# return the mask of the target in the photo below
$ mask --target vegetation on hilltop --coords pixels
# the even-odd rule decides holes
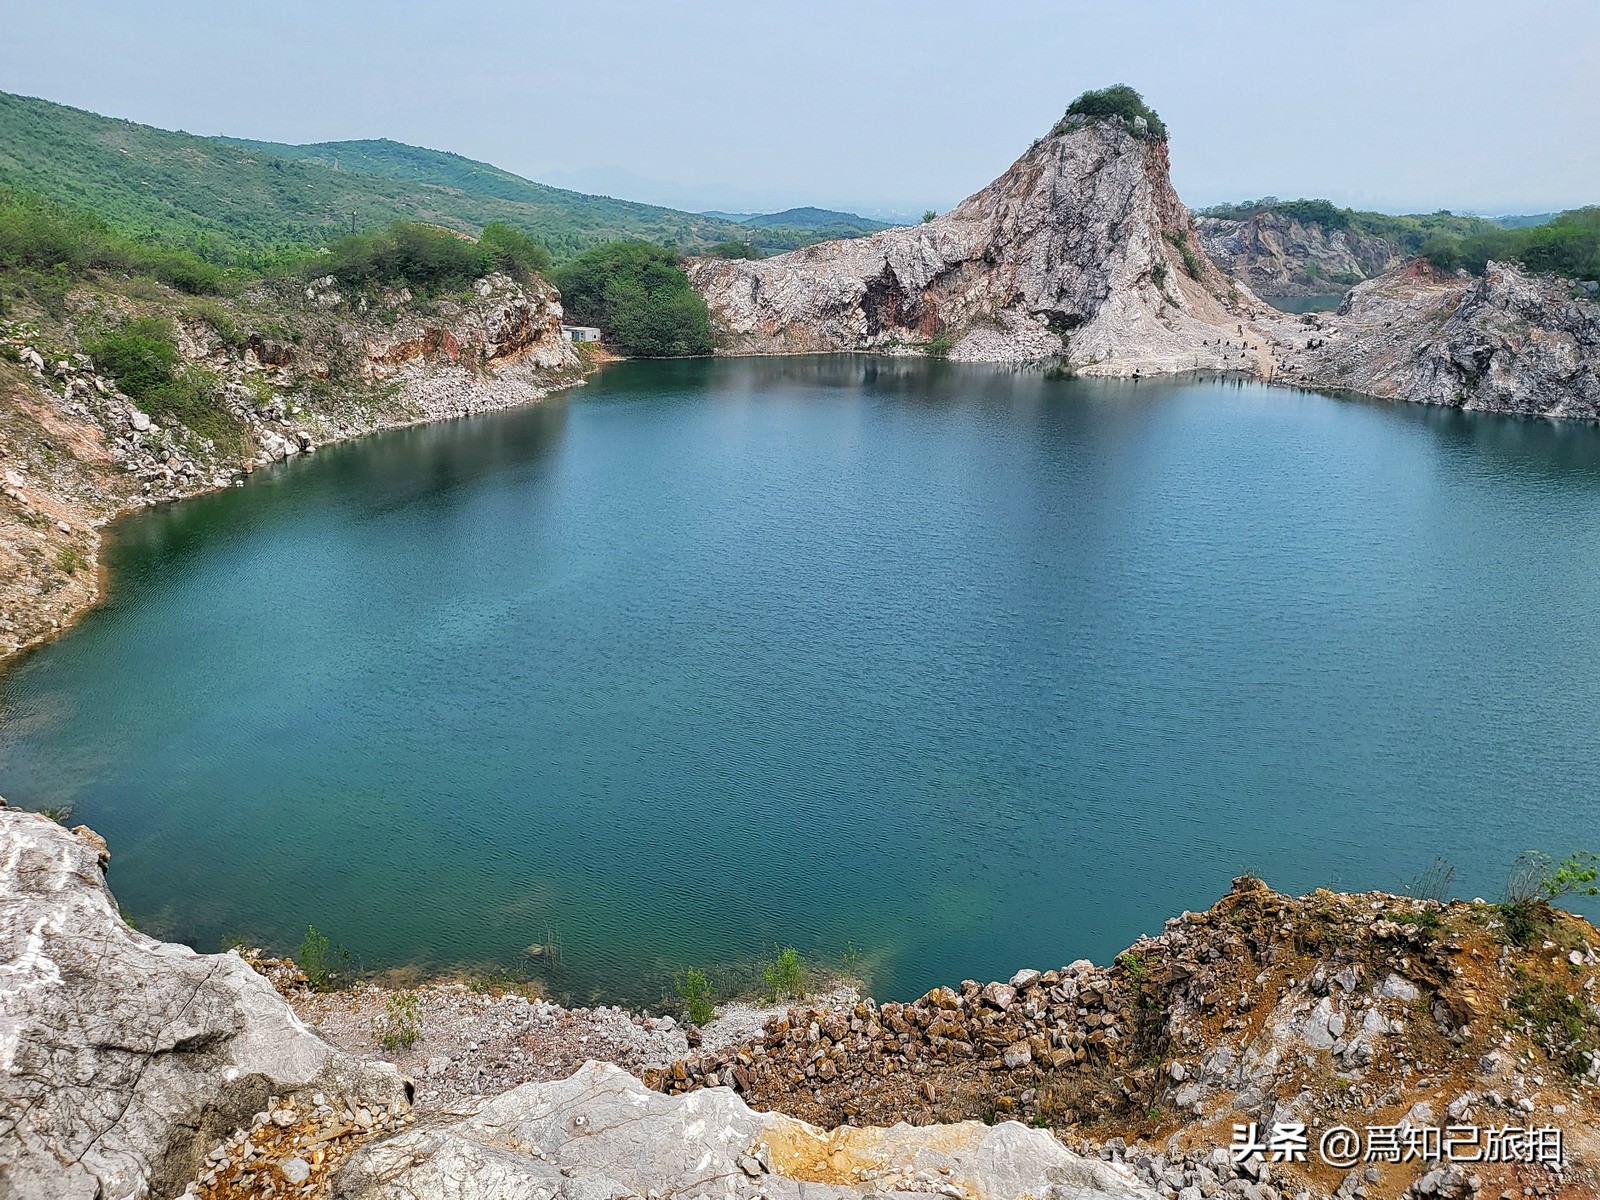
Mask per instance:
[[[616,239],[641,239],[698,250],[730,238],[751,239],[763,250],[785,249],[862,230],[827,232],[781,224],[753,231],[735,221],[550,187],[457,155],[384,140],[293,146],[167,131],[0,91],[0,182],[95,214],[134,240],[186,249],[204,261],[259,270],[280,267],[349,233],[407,219],[471,233],[500,222],[529,235],[560,261],[569,261],[584,250]]]
[[[1215,205],[1198,211],[1199,215],[1245,221],[1268,211],[1305,225],[1314,224],[1328,230],[1348,229],[1382,238],[1396,245],[1403,253],[1416,254],[1427,240],[1440,234],[1461,236],[1499,227],[1487,218],[1456,215],[1447,211],[1425,214],[1398,215],[1342,208],[1325,199],[1282,200],[1268,196],[1257,200]]]
[[[1465,234],[1439,233],[1422,245],[1419,254],[1446,271],[1462,267],[1475,274],[1482,274],[1488,261],[1515,261],[1534,271],[1547,272],[1575,279],[1588,280],[1600,279],[1600,207],[1593,206],[1562,213],[1545,224],[1513,228],[1489,227]]]
[[[672,357],[709,354],[714,345],[706,303],[691,285],[675,252],[643,242],[617,242],[588,251],[573,262],[557,270],[553,280],[561,291],[566,312],[573,322],[598,326],[608,342],[627,355],[648,357]]]
[[[1491,218],[1457,215],[1445,210],[1430,214],[1399,215],[1341,208],[1324,199],[1281,200],[1271,195],[1257,200],[1217,205],[1201,210],[1199,215],[1244,221],[1266,212],[1329,230],[1349,229],[1385,239],[1405,254],[1421,256],[1444,270],[1464,269],[1481,274],[1488,261],[1515,261],[1533,270],[1580,279],[1600,278],[1600,207],[1580,208],[1544,218]]]
[[[1075,118],[1089,120],[1108,118],[1119,118],[1130,133],[1156,140],[1167,140],[1168,129],[1155,111],[1147,105],[1139,92],[1127,84],[1117,84],[1101,89],[1085,91],[1067,107],[1063,125],[1072,124]],[[1144,123],[1142,130],[1137,122],[1141,117]]]
[[[16,284],[36,294],[59,290],[62,281],[90,270],[113,270],[135,275],[147,275],[191,295],[214,292],[221,286],[224,273],[219,267],[181,249],[138,243],[114,230],[98,218],[68,209],[38,196],[12,188],[0,187],[0,271],[12,277]],[[0,293],[0,312],[6,299]]]
[[[337,241],[326,256],[318,257],[310,269],[333,276],[345,285],[356,288],[404,284],[426,294],[462,287],[494,269],[495,257],[487,247],[438,227],[412,221],[396,221],[383,230],[351,235]]]

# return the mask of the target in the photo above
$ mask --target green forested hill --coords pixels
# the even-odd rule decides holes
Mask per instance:
[[[287,245],[321,245],[349,231],[353,212],[358,228],[378,227],[399,218],[427,221],[471,233],[498,219],[523,229],[541,240],[561,262],[588,248],[618,238],[645,239],[694,251],[750,232],[735,223],[696,214],[547,187],[461,156],[385,141],[361,141],[297,147],[172,132],[0,91],[0,184],[9,184],[98,215],[130,233],[193,248],[212,258],[264,256]],[[766,230],[762,243],[772,248],[811,239],[788,230]]]

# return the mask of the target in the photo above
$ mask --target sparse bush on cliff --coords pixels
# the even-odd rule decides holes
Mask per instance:
[[[1165,235],[1170,244],[1178,251],[1186,272],[1194,279],[1199,280],[1202,276],[1204,264],[1187,239],[1179,232],[1169,230]]]
[[[1600,857],[1587,850],[1579,850],[1558,861],[1543,852],[1525,851],[1514,863],[1506,883],[1502,900],[1497,906],[1508,940],[1518,945],[1528,945],[1545,934],[1554,922],[1554,902],[1568,896],[1599,896]]]
[[[692,286],[675,252],[644,242],[615,242],[590,250],[556,272],[554,279],[570,321],[598,326],[608,342],[625,355],[649,357],[674,357],[709,354],[714,346],[706,304]]]
[[[1097,119],[1111,117],[1120,118],[1128,131],[1156,140],[1165,140],[1168,136],[1168,130],[1156,112],[1146,104],[1137,90],[1125,84],[1117,84],[1106,88],[1086,91],[1071,103],[1066,111],[1066,120],[1071,122],[1072,118]],[[1137,118],[1142,118],[1146,126],[1141,132],[1136,123]]]

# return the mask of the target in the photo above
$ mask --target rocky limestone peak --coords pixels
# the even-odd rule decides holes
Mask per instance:
[[[948,349],[952,358],[978,361],[1020,361],[1060,357],[1085,374],[1134,375],[1200,369],[1260,370],[1247,346],[1262,342],[1249,325],[1265,307],[1219,272],[1200,248],[1187,210],[1171,188],[1166,141],[1133,133],[1118,119],[1063,121],[1034,143],[1006,172],[948,213],[920,226],[890,229],[865,238],[823,243],[761,261],[696,261],[689,274],[708,301],[725,350],[734,353]]]

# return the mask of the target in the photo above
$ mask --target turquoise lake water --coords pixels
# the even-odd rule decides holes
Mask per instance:
[[[1594,846],[1600,677],[1600,431],[1213,381],[1096,382],[937,362],[844,357],[618,364],[563,398],[524,410],[381,435],[257,474],[246,487],[132,517],[114,528],[110,602],[0,678],[0,793],[22,805],[66,804],[110,840],[115,893],[142,928],[211,948],[233,935],[292,949],[311,921],[367,964],[536,968],[563,996],[650,1000],[684,964],[742,964],[780,941],[827,960],[853,945],[878,995],[908,997],[933,984],[1109,956],[1177,911],[1209,905],[1247,867],[1282,889],[1402,887],[1441,856],[1456,865],[1460,893],[1493,896],[1518,850]],[[525,961],[522,948],[556,940],[558,967]]]

